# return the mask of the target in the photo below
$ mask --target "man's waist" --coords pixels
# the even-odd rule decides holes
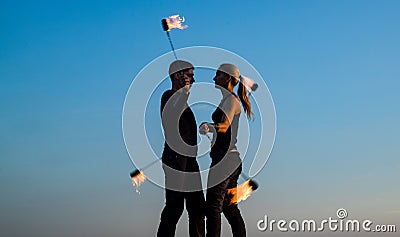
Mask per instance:
[[[197,156],[197,147],[192,149],[189,151],[177,151],[173,149],[166,143],[165,143],[163,152],[162,157],[169,158],[175,158],[179,157],[184,158],[196,158]]]

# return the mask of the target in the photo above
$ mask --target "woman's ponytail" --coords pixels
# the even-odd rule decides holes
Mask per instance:
[[[252,112],[249,95],[247,87],[243,84],[246,80],[246,77],[240,75],[239,69],[234,65],[228,63],[224,63],[219,66],[218,71],[221,71],[225,73],[233,78],[231,81],[233,86],[236,86],[239,82],[239,86],[237,92],[238,95],[245,112],[248,118],[252,118],[254,117],[254,113]],[[259,86],[255,84],[254,90]],[[249,86],[253,91],[253,86]]]
[[[239,79],[239,86],[237,92],[238,95],[243,107],[246,114],[248,118],[254,118],[254,114],[252,111],[251,104],[248,91],[246,86],[242,83],[240,76]]]

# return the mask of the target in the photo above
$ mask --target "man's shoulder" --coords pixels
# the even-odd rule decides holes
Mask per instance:
[[[161,98],[163,99],[161,100],[169,99],[174,93],[175,92],[171,89],[169,90],[167,90],[163,93]]]

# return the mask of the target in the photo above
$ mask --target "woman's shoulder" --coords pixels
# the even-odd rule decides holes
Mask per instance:
[[[240,105],[240,101],[238,97],[234,94],[233,93],[229,95],[225,99],[222,106],[227,109],[232,109],[235,111],[235,115],[237,113],[240,113],[241,110]]]
[[[239,103],[240,105],[240,100],[238,96],[236,94],[232,93],[229,95],[228,96],[226,100],[233,104],[234,103]]]

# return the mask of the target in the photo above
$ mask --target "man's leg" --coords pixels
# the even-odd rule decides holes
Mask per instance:
[[[205,200],[202,188],[201,178],[198,164],[195,158],[189,158],[187,164],[187,172],[190,172],[191,177],[186,177],[185,182],[185,186],[190,185],[186,188],[191,188],[195,191],[185,193],[186,203],[186,208],[188,212],[189,220],[189,237],[205,237]]]
[[[161,214],[161,219],[157,234],[157,237],[171,237],[175,236],[176,226],[183,212],[184,206],[184,193],[166,189],[166,201],[165,206]]]
[[[174,170],[179,168],[173,160],[163,160],[163,162],[166,161],[163,165],[163,169],[165,174],[165,195],[166,199],[165,206],[161,214],[161,219],[159,227],[157,234],[157,237],[171,237],[175,236],[176,226],[183,212],[184,206],[184,193],[182,192],[172,190],[167,187],[174,187],[171,185],[178,181]],[[173,170],[167,168],[169,167],[173,169]]]

